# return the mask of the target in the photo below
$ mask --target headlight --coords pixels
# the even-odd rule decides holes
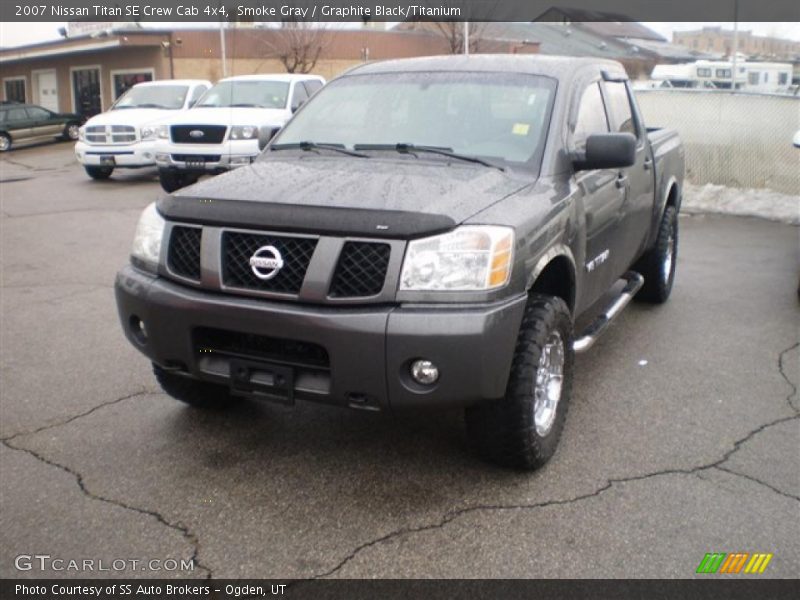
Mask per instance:
[[[159,132],[157,127],[146,126],[141,128],[140,133],[140,138],[143,140],[148,140],[155,139]]]
[[[159,139],[169,139],[169,127],[166,125],[159,125],[156,130],[156,134]]]
[[[450,233],[413,241],[409,243],[402,270],[400,290],[451,291],[466,291],[489,290],[501,287],[509,281],[513,260],[514,232],[508,226],[461,226]]]
[[[237,139],[251,139],[257,137],[258,133],[258,128],[254,126],[235,126],[231,128],[230,139],[234,140]]]
[[[162,238],[165,226],[165,221],[157,211],[155,203],[151,203],[143,212],[138,223],[131,251],[132,260],[134,264],[156,272],[160,254]]]
[[[85,128],[86,127],[82,126],[79,128],[79,132],[78,137],[80,141],[85,141]]]

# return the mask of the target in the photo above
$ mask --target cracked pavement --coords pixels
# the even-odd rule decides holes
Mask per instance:
[[[123,571],[120,576],[321,578],[326,577],[691,577],[705,552],[771,552],[775,555],[764,577],[795,577],[800,570],[800,423],[797,273],[798,228],[754,219],[707,216],[682,217],[678,276],[671,301],[662,307],[631,305],[590,352],[577,358],[572,405],[559,452],[546,468],[532,475],[495,468],[469,454],[460,413],[381,415],[303,404],[291,408],[247,401],[225,413],[188,409],[159,392],[146,360],[124,341],[117,319],[112,286],[115,270],[125,262],[139,211],[160,193],[153,171],[116,172],[110,182],[91,182],[73,161],[69,143],[14,150],[0,159],[0,376],[0,577],[57,577],[64,573],[13,570],[15,555],[41,553],[66,558],[195,558],[194,573]]]

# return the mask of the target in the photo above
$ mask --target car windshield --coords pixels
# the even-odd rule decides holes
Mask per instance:
[[[146,86],[134,86],[119,98],[113,106],[111,110],[138,108],[154,108],[175,110],[183,107],[189,87],[185,85],[148,85]]]
[[[200,107],[251,107],[277,109],[286,108],[289,88],[289,82],[275,81],[251,80],[253,81],[224,81],[217,84],[209,90],[195,106]]]
[[[278,147],[305,142],[337,144],[345,148],[369,152],[396,151],[428,158],[436,154],[408,152],[409,147],[432,147],[462,155],[512,163],[531,163],[538,166],[544,143],[556,82],[546,77],[509,73],[446,72],[417,72],[345,76],[327,85],[278,135],[273,146]]]

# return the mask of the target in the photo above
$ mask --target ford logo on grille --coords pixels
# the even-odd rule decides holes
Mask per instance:
[[[197,130],[192,130],[189,132],[189,136],[193,138],[200,138],[204,137],[204,132],[201,130],[199,130],[195,129]]]
[[[260,248],[256,250],[249,260],[250,267],[255,276],[262,280],[269,280],[275,277],[284,265],[284,262],[280,253],[274,246],[268,245]]]

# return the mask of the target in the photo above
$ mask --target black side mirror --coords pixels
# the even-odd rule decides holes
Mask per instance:
[[[262,151],[279,130],[278,128],[271,127],[267,126],[259,129],[258,140],[258,145],[259,151]]]
[[[636,159],[636,137],[630,133],[608,133],[591,135],[587,138],[585,151],[582,156],[573,157],[573,165],[576,170],[587,170],[621,168],[632,166]]]

